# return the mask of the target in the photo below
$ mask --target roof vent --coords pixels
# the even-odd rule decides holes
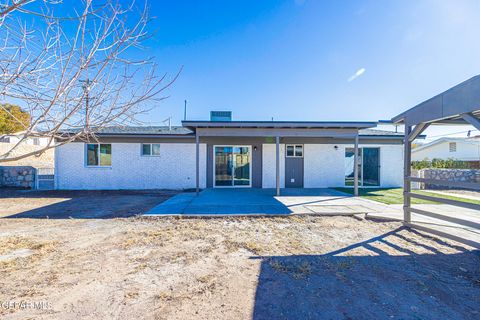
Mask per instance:
[[[230,111],[211,111],[210,114],[210,121],[232,121],[232,112]]]

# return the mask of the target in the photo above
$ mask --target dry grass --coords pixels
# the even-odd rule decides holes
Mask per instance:
[[[349,275],[359,265],[354,257],[368,257],[373,255],[363,248],[350,250],[340,255],[342,259],[327,259],[322,257],[331,252],[400,228],[400,223],[361,221],[348,217],[322,217],[292,216],[294,217],[190,219],[166,218],[151,219],[139,218],[100,220],[36,220],[8,219],[0,227],[0,256],[22,249],[32,250],[26,258],[15,258],[0,266],[3,276],[0,280],[0,299],[45,299],[52,303],[56,318],[75,318],[98,319],[104,318],[183,319],[199,318],[222,319],[242,319],[251,317],[256,301],[257,289],[266,284],[260,282],[262,272],[269,271],[267,282],[287,279],[301,288],[309,286],[309,281],[328,272],[342,284],[349,284]],[[462,251],[453,245],[441,245],[435,239],[420,236],[407,230],[401,230],[387,240],[420,256],[431,254],[434,247],[445,256]],[[46,314],[17,310],[11,311],[0,310],[1,319],[41,318]],[[406,254],[377,243],[371,245],[383,249],[387,256],[402,256]],[[368,275],[375,279],[376,273],[385,271],[372,268]],[[460,265],[473,280],[469,266]]]
[[[290,274],[294,279],[302,279],[307,277],[311,274],[312,270],[311,264],[307,261],[300,261],[296,263],[284,263],[274,259],[269,261],[269,265],[277,272]]]
[[[34,263],[49,253],[53,252],[58,244],[58,241],[47,241],[21,236],[11,236],[13,237],[1,238],[0,236],[0,270],[10,272],[20,268],[29,268]]]

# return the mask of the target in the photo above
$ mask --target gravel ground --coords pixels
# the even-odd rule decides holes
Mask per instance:
[[[321,319],[474,319],[480,317],[480,253],[469,247],[404,228],[399,223],[364,220],[348,217],[293,216],[282,218],[214,218],[210,219],[152,218],[135,217],[106,219],[0,219],[0,319],[6,319]],[[15,197],[3,197],[2,208],[18,201]],[[111,194],[102,196],[108,202]]]

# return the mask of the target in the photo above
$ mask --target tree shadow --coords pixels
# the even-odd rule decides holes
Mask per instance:
[[[255,300],[253,319],[448,319],[471,319],[480,317],[480,250],[469,251],[463,247],[454,245],[405,227],[402,227],[382,235],[323,255],[304,255],[260,257],[262,260]],[[414,253],[421,250],[422,254]]]
[[[20,207],[16,210],[6,207],[0,207],[0,217],[7,218],[19,218],[80,219],[101,219],[122,218],[134,216],[142,214],[154,206],[178,193],[178,191],[164,190],[98,190],[94,191],[70,190],[31,191],[11,189],[0,189],[0,200],[5,202],[9,206],[17,205]],[[17,211],[16,213],[8,213],[13,211]]]

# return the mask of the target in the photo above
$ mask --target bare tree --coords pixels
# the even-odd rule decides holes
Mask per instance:
[[[148,111],[161,100],[165,98],[161,93],[175,81],[177,74],[167,81],[167,74],[157,75],[155,63],[150,59],[137,58],[141,53],[142,45],[150,36],[146,28],[149,22],[146,2],[140,9],[135,2],[126,7],[113,0],[92,1],[73,2],[70,16],[56,15],[56,8],[67,5],[55,0],[8,0],[0,5],[0,102],[10,102],[18,104],[31,115],[31,124],[25,127],[23,138],[4,154],[0,154],[0,162],[16,160],[44,152],[48,149],[75,140],[95,140],[95,134],[107,126],[139,123],[138,116]],[[51,144],[32,152],[22,153],[19,147],[25,139],[36,135],[49,136]]]

